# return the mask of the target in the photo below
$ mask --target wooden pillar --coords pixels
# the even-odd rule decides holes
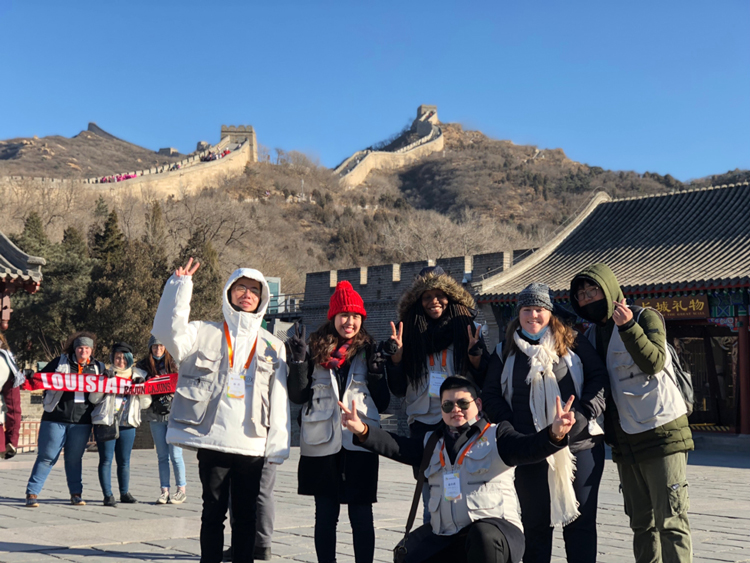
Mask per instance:
[[[750,434],[750,334],[748,331],[748,326],[749,318],[747,314],[738,318],[739,340],[738,374],[740,397],[740,434]]]

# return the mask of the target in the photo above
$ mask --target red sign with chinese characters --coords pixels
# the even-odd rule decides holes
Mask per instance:
[[[637,299],[634,304],[643,307],[649,307],[655,309],[662,314],[665,319],[696,319],[709,317],[709,308],[707,296],[703,295],[696,296],[684,296]]]

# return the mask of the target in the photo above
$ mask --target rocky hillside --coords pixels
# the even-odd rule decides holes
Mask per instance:
[[[12,139],[0,142],[0,176],[15,176],[61,178],[86,178],[127,172],[172,163],[184,158],[183,154],[169,157],[158,155],[154,151],[126,142],[104,132],[94,124],[90,124],[89,130],[85,130],[73,137],[54,136]]]

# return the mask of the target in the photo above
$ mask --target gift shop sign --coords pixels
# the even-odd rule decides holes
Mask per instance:
[[[666,319],[700,319],[709,317],[709,308],[707,296],[703,295],[696,296],[685,296],[638,299],[634,303],[639,306],[652,308],[656,310]]]

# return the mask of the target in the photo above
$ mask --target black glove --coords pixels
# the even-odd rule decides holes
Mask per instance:
[[[306,356],[306,329],[304,325],[297,322],[295,322],[292,335],[287,342],[292,361],[297,362],[301,362],[305,360]]]
[[[373,374],[383,375],[385,372],[385,366],[387,358],[386,354],[382,352],[383,344],[381,343],[377,350],[373,351],[373,352],[369,359],[368,368],[368,373]]]
[[[398,346],[395,340],[389,338],[380,344],[379,352],[383,354],[384,356],[389,357],[395,354],[398,350]]]
[[[173,396],[172,394],[163,394],[152,397],[152,407],[156,415],[169,415],[171,408],[171,404]]]
[[[480,340],[472,346],[473,347],[468,350],[468,355],[471,356],[477,357],[478,356],[482,356],[484,347],[483,348],[482,341]]]

